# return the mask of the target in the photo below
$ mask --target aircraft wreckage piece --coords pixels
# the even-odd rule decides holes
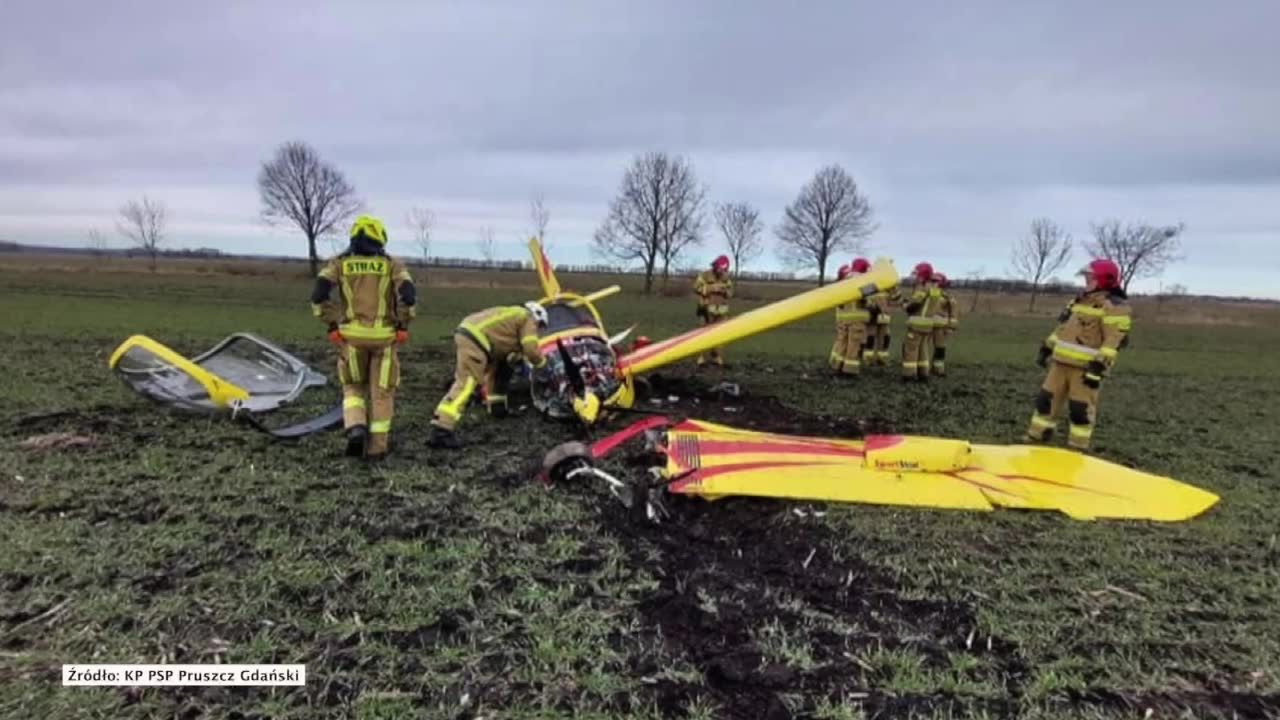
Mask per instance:
[[[136,392],[154,401],[175,409],[196,412],[228,411],[257,429],[281,438],[293,438],[333,428],[341,423],[341,406],[331,409],[323,415],[285,428],[267,428],[254,415],[272,411],[296,399],[305,389],[326,385],[327,379],[307,366],[303,361],[263,338],[247,333],[237,333],[228,337],[204,353],[189,359],[147,336],[135,335],[123,342],[110,357],[109,366],[122,381]]]
[[[1057,510],[1077,520],[1110,519],[1140,519],[1171,522],[1191,519],[1218,503],[1219,496],[1173,479],[1149,474],[1068,450],[1047,447],[976,445],[967,441],[915,436],[871,436],[863,440],[830,439],[752,432],[695,420],[676,422],[651,417],[597,443],[566,452],[560,447],[547,456],[543,478],[548,481],[565,477],[565,472],[599,459],[639,433],[648,433],[653,448],[663,457],[655,484],[667,493],[697,496],[712,500],[728,496],[748,496],[986,511],[1001,508]]]

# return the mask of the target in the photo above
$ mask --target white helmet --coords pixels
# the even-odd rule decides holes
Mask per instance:
[[[548,314],[545,308],[541,304],[531,301],[525,303],[524,307],[539,325],[546,325],[548,322]]]

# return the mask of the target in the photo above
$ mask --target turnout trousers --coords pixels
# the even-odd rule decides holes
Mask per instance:
[[[724,366],[724,358],[721,350],[719,347],[708,350],[705,356],[701,354],[697,357],[697,365],[700,366],[704,365],[708,357],[719,366]],[[707,312],[703,317],[703,322],[704,326],[710,325],[722,322],[728,318],[727,313],[717,313]]]
[[[384,455],[388,448],[388,437],[391,428],[396,390],[400,382],[400,366],[395,345],[366,345],[348,340],[339,351],[337,369],[343,392],[343,419],[345,429],[366,425],[369,435],[367,454],[373,457]]]
[[[931,368],[932,374],[939,376],[945,376],[946,372],[946,349],[948,340],[952,330],[948,328],[938,327],[933,330],[931,335],[932,353],[932,363]]]
[[[903,377],[909,379],[929,377],[932,357],[932,329],[914,329],[909,327],[903,345],[903,355],[902,359],[903,371]]]
[[[891,336],[890,327],[890,317],[882,312],[875,323],[868,324],[866,341],[863,352],[863,365],[889,366]]]
[[[506,397],[493,395],[497,366],[492,363],[483,348],[471,338],[461,334],[454,334],[456,352],[455,375],[453,382],[447,393],[437,406],[433,416],[432,424],[447,430],[455,429],[475,391],[480,389],[488,405],[500,400],[505,406]]]
[[[850,321],[836,323],[836,336],[830,358],[830,363],[833,371],[848,375],[859,375],[863,362],[863,356],[868,327],[866,322]]]
[[[1084,381],[1085,369],[1057,362],[1052,360],[1048,372],[1035,400],[1035,410],[1027,431],[1027,439],[1033,442],[1047,442],[1054,435],[1062,409],[1066,406],[1069,425],[1068,446],[1082,450],[1088,449],[1096,421],[1099,395],[1099,388],[1089,388]]]

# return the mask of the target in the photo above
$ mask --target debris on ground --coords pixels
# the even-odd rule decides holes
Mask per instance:
[[[19,444],[23,449],[37,451],[60,450],[79,447],[94,447],[97,443],[97,439],[91,436],[67,432],[54,432],[28,437]]]

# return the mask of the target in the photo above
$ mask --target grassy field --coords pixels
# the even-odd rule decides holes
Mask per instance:
[[[1096,449],[1103,457],[1198,484],[1223,496],[1206,516],[1186,523],[1076,522],[1051,513],[971,513],[749,501],[675,503],[676,523],[638,526],[595,487],[543,488],[529,479],[529,463],[574,432],[528,414],[498,423],[473,410],[462,430],[469,447],[451,455],[424,448],[430,414],[452,369],[448,334],[460,316],[479,307],[528,299],[533,283],[510,273],[478,283],[433,276],[405,363],[391,460],[373,469],[343,460],[333,433],[282,445],[224,420],[170,416],[127,392],[105,368],[110,351],[129,334],[144,332],[186,353],[198,352],[232,331],[254,331],[279,342],[333,376],[326,344],[306,308],[307,280],[287,272],[86,272],[83,265],[52,271],[21,264],[0,269],[0,398],[0,717],[7,718],[722,718],[1016,717],[1020,718],[1280,717],[1280,462],[1275,446],[1280,419],[1280,313],[1240,308],[1225,322],[1178,323],[1179,313],[1140,307],[1132,345],[1104,389]],[[820,317],[732,347],[728,376],[748,389],[742,415],[846,434],[861,427],[1012,443],[1022,432],[1041,373],[1032,363],[1047,319],[1002,314],[1003,301],[967,317],[952,346],[951,377],[924,387],[903,387],[892,370],[838,383],[824,372],[831,319]],[[306,688],[62,688],[60,665],[74,662],[306,663]],[[661,338],[695,321],[686,298],[631,296],[602,303],[613,331],[637,322],[642,333]],[[683,366],[664,374],[667,386],[690,402],[712,381]],[[22,442],[58,431],[89,439],[84,446],[32,449]],[[767,298],[778,288],[763,286],[748,296]]]

